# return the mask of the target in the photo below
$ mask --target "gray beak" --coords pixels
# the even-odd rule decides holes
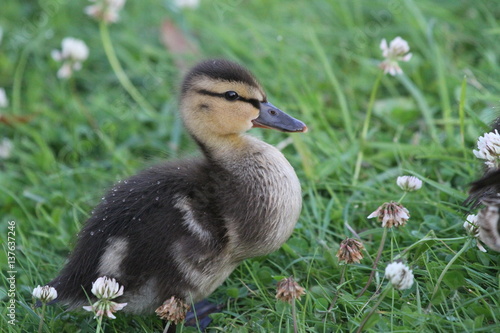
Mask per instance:
[[[264,103],[260,103],[260,112],[259,117],[253,120],[253,127],[269,128],[274,129],[285,132],[307,132],[307,126],[301,121],[294,118],[290,116],[270,103],[266,102]]]

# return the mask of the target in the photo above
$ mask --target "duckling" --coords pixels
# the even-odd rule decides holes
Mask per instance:
[[[481,241],[494,251],[500,252],[500,168],[486,168],[482,177],[472,183],[469,192],[469,197],[465,200],[464,205],[470,209],[473,209],[483,205],[477,215],[478,236]],[[500,131],[500,117],[494,121],[491,132]]]
[[[497,252],[500,252],[500,194],[499,190],[500,182],[500,168],[487,174],[479,180],[473,183],[470,192],[472,197],[479,197],[481,198],[477,205],[482,204],[483,206],[479,211],[475,222],[477,225],[477,235],[481,241],[491,249]]]
[[[288,115],[267,101],[266,94],[254,76],[238,63],[218,59],[201,62],[189,71],[183,80],[180,97],[180,111],[185,127],[202,151],[202,157],[163,163],[149,168],[115,185],[94,210],[79,234],[76,245],[60,275],[48,284],[58,291],[58,301],[73,308],[88,304],[87,295],[91,296],[92,282],[101,276],[115,278],[124,288],[124,294],[116,301],[128,303],[124,311],[136,314],[150,314],[172,295],[190,304],[209,296],[244,259],[268,254],[278,249],[290,236],[300,215],[302,203],[300,183],[294,170],[283,154],[274,147],[245,133],[255,127],[275,129],[285,132],[304,132],[308,129],[304,123]]]

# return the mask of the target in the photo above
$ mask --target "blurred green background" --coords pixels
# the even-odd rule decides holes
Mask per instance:
[[[178,86],[186,68],[205,58],[222,57],[243,63],[259,78],[272,103],[308,124],[309,133],[294,135],[256,129],[250,132],[281,148],[296,170],[303,185],[304,208],[295,233],[282,249],[268,256],[245,261],[210,298],[225,305],[223,312],[212,316],[211,332],[292,332],[290,307],[273,298],[278,277],[293,275],[308,292],[296,306],[300,332],[343,332],[356,330],[366,312],[375,304],[385,265],[400,253],[415,273],[416,284],[406,292],[395,291],[383,301],[367,326],[374,332],[437,332],[494,331],[500,328],[498,254],[470,247],[454,262],[440,284],[438,295],[430,299],[440,274],[466,241],[462,225],[467,211],[462,206],[469,183],[479,176],[483,165],[472,154],[478,136],[489,130],[489,125],[498,115],[500,79],[500,1],[269,1],[201,1],[198,8],[180,8],[171,1],[148,0],[127,2],[117,23],[108,26],[112,43],[126,74],[152,108],[142,109],[121,85],[104,52],[99,24],[83,12],[89,1],[31,1],[3,0],[0,15],[3,38],[0,44],[0,87],[4,87],[10,104],[0,110],[0,140],[8,140],[12,147],[9,156],[0,158],[0,237],[4,251],[0,252],[1,281],[0,299],[8,303],[7,245],[8,221],[16,221],[17,326],[8,325],[7,309],[2,308],[1,325],[4,332],[32,332],[38,328],[39,310],[32,310],[31,288],[47,283],[58,273],[91,209],[110,185],[160,160],[200,154],[182,126],[177,111]],[[375,282],[363,297],[355,298],[367,280],[383,232],[377,222],[365,218],[385,201],[398,200],[402,193],[394,181],[402,174],[418,175],[424,182],[422,190],[408,195],[403,202],[412,215],[406,226],[390,232]],[[382,39],[392,40],[398,35],[408,41],[414,58],[401,65],[404,76],[384,76],[375,97],[373,113],[364,145],[360,135],[382,56],[379,46]],[[84,40],[90,50],[89,57],[69,81],[55,76],[60,65],[50,57],[52,50],[61,48],[61,40],[67,36]],[[89,312],[66,312],[58,306],[48,308],[44,332],[93,332],[96,324]],[[334,256],[342,239],[359,235],[367,250],[361,264],[348,267],[345,284],[339,285],[341,268]],[[118,314],[118,319],[105,321],[106,332],[161,332],[164,323],[153,316],[138,317]],[[172,35],[191,45],[190,51],[184,53],[179,43],[167,46],[161,40]],[[359,178],[354,172],[361,147],[364,153]],[[339,296],[333,309],[327,310],[337,291]]]

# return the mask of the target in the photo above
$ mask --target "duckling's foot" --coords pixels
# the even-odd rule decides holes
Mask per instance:
[[[208,316],[212,313],[220,312],[224,306],[222,304],[218,304],[212,303],[207,300],[203,300],[193,305],[195,306],[187,313],[185,322],[185,326],[199,327],[200,331],[204,332],[210,323],[212,319]]]

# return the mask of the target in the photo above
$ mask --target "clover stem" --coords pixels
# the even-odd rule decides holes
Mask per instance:
[[[362,290],[358,295],[357,298],[361,297],[365,292],[368,288],[373,278],[376,271],[376,268],[380,259],[384,246],[387,237],[388,229],[389,228],[384,228],[383,234],[377,254],[373,264],[371,273],[367,282],[365,286]]]
[[[140,93],[135,87],[130,80],[123,69],[118,59],[112,44],[108,28],[106,23],[102,21],[100,24],[100,28],[101,38],[106,55],[111,66],[120,83],[133,99],[144,111],[153,113],[154,109],[144,97]]]

